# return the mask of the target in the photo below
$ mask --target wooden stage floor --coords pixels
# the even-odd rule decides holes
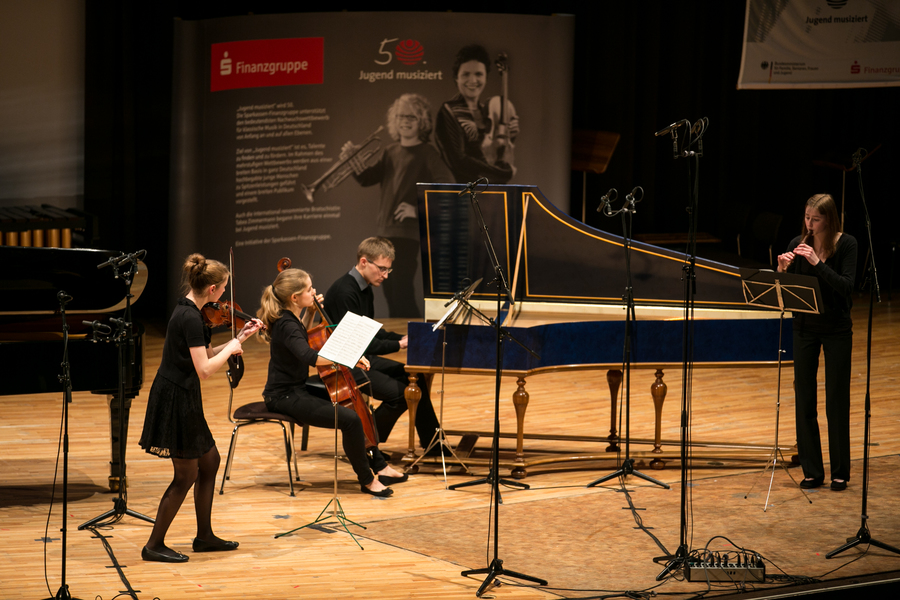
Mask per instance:
[[[280,539],[273,536],[313,521],[332,499],[334,437],[330,431],[312,429],[309,450],[300,454],[296,498],[289,495],[280,431],[272,426],[245,428],[241,433],[231,479],[215,499],[213,519],[218,535],[242,543],[234,553],[193,554],[189,549],[195,526],[190,496],[169,531],[168,544],[192,557],[182,565],[143,562],[139,557],[151,525],[128,515],[96,536],[76,526],[112,508],[115,495],[108,492],[109,430],[105,397],[76,392],[70,411],[67,541],[63,560],[60,469],[55,503],[49,515],[60,429],[61,399],[58,395],[5,396],[0,430],[0,599],[46,598],[58,593],[63,562],[72,597],[109,599],[131,590],[134,598],[473,598],[485,576],[461,577],[461,570],[485,567],[492,557],[490,485],[448,490],[444,485],[470,481],[473,476],[426,469],[396,487],[393,498],[379,499],[360,493],[348,463],[338,465],[339,497],[347,517],[367,528],[349,526],[364,550],[348,534],[328,524],[307,528]],[[885,578],[900,570],[900,555],[863,544],[827,561],[824,555],[857,534],[861,523],[867,297],[856,300],[851,424],[854,468],[848,491],[837,493],[824,487],[804,497],[783,468],[763,474],[764,461],[742,465],[697,460],[683,495],[678,461],[658,471],[639,461],[636,469],[671,486],[668,490],[632,476],[589,489],[586,484],[617,469],[616,458],[528,469],[528,490],[501,489],[498,554],[505,568],[549,581],[547,588],[525,587],[507,576],[484,597],[516,599],[619,597],[629,589],[639,598],[665,594],[673,598],[715,597],[753,591],[765,598],[818,581],[833,584]],[[886,302],[876,307],[871,388],[872,404],[868,520],[872,538],[900,548],[900,402],[897,397],[900,319]],[[773,369],[696,370],[693,380],[692,438],[773,444],[775,435],[777,376]],[[605,372],[572,372],[531,377],[525,432],[606,436],[610,424]],[[734,553],[735,545],[758,552],[766,562],[766,582],[745,586],[688,582],[681,576],[655,581],[664,566],[653,561],[679,548],[681,495],[688,502],[687,548]],[[145,340],[145,384],[132,409],[128,448],[128,508],[151,517],[172,473],[168,462],[146,454],[137,446],[148,393],[162,350],[162,324],[150,325]],[[493,380],[458,376],[446,378],[443,424],[448,430],[491,430],[493,411]],[[222,455],[221,479],[232,427],[226,416],[228,389],[224,372],[203,384],[206,415]],[[653,438],[652,370],[633,373],[631,433],[634,438]],[[247,373],[236,394],[236,404],[258,400],[265,378],[268,348],[254,341],[246,344]],[[663,438],[679,439],[680,372],[666,373],[670,396],[664,411]],[[790,445],[795,440],[790,368],[781,384],[780,443]],[[529,452],[598,453],[596,444],[526,439]],[[501,396],[501,422],[505,432],[514,426],[513,380],[504,380]],[[405,449],[407,420],[403,417],[383,447],[399,458]],[[5,365],[5,377],[15,377],[15,365]],[[512,449],[513,440],[502,440],[504,452]],[[788,473],[799,481],[799,468]]]

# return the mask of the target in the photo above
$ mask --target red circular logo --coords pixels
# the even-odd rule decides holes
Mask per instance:
[[[422,46],[417,40],[408,39],[399,43],[395,48],[395,55],[398,61],[406,65],[413,65],[421,61],[424,56],[424,50]]]

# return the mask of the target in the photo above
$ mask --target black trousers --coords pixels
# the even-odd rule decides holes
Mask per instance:
[[[822,447],[817,417],[817,375],[820,351],[824,349],[825,365],[825,376],[826,414],[828,433],[831,479],[850,480],[850,393],[852,338],[852,330],[825,334],[793,330],[795,389],[795,408],[798,451],[805,478],[824,479],[825,475],[822,453]]]
[[[397,420],[408,408],[403,392],[409,383],[408,376],[402,363],[379,356],[368,356],[372,368],[366,374],[370,379],[372,388],[371,395],[382,403],[373,412],[381,443],[387,440]],[[415,426],[421,447],[427,447],[439,425],[430,397],[429,389],[423,376],[419,376],[418,384],[422,391],[422,397],[417,408]]]
[[[387,463],[380,451],[375,447],[371,452],[367,452],[365,436],[360,418],[353,409],[337,405],[337,421],[341,434],[343,450],[354,470],[361,485],[367,485],[374,480],[374,475],[386,467]],[[284,396],[272,397],[264,397],[267,408],[272,412],[287,415],[310,426],[334,430],[335,426],[335,411],[333,403],[329,400],[312,395],[304,387]]]

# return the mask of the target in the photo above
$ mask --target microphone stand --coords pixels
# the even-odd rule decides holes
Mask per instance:
[[[613,217],[620,214],[622,218],[623,240],[623,247],[625,254],[626,287],[624,298],[626,311],[625,316],[625,335],[623,357],[623,366],[625,373],[625,459],[617,470],[590,483],[585,487],[593,487],[614,478],[621,476],[633,475],[669,490],[670,486],[634,469],[634,459],[630,457],[630,376],[633,351],[632,324],[635,320],[635,310],[630,263],[630,242],[632,230],[632,223],[635,206],[643,197],[643,189],[639,186],[626,195],[626,200],[622,207],[616,211],[612,210],[609,204],[611,194],[615,201],[615,189],[610,190],[608,194],[602,198],[598,211],[608,217]],[[634,195],[639,189],[640,195],[636,200]]]
[[[695,166],[693,184],[689,178],[690,196],[690,204],[687,210],[689,217],[688,245],[683,272],[684,296],[682,389],[680,458],[681,462],[680,533],[679,547],[674,555],[653,558],[656,563],[668,560],[663,570],[657,575],[656,580],[661,581],[668,576],[676,573],[687,565],[689,550],[687,536],[688,503],[687,496],[690,469],[688,451],[690,440],[690,420],[693,364],[693,339],[694,297],[696,293],[696,275],[695,271],[696,257],[697,217],[698,209],[699,159],[702,155],[702,138],[708,125],[708,120],[704,116],[692,128],[686,119],[670,126],[674,142],[673,146],[674,158],[693,158]],[[686,147],[678,148],[676,130],[682,123],[688,127],[686,138],[695,137]],[[699,145],[696,152],[689,149],[695,142]],[[656,132],[657,136],[669,131]],[[688,164],[690,177],[690,160]]]
[[[854,165],[857,170],[858,182],[865,216],[869,246],[869,256],[870,298],[867,329],[867,342],[866,369],[867,373],[865,401],[864,451],[863,466],[862,491],[861,524],[855,538],[848,538],[847,543],[826,554],[826,558],[830,559],[847,550],[860,544],[869,544],[900,555],[900,549],[879,541],[872,538],[868,526],[867,502],[871,409],[870,394],[872,331],[874,303],[877,296],[877,302],[881,302],[880,293],[875,265],[874,248],[870,216],[865,199],[861,170],[861,163],[864,158],[865,150],[860,148],[853,156]]]
[[[496,349],[494,424],[491,468],[487,479],[451,486],[450,489],[482,483],[491,483],[492,489],[493,541],[493,559],[487,568],[462,571],[461,576],[481,574],[487,575],[475,595],[480,598],[494,579],[500,576],[508,576],[532,582],[544,586],[548,585],[547,581],[531,576],[505,569],[499,555],[499,510],[500,498],[499,485],[502,481],[499,477],[499,436],[500,432],[499,409],[503,351],[502,346],[504,335],[517,342],[501,325],[499,320],[504,296],[512,302],[512,296],[493,246],[487,227],[477,200],[476,191],[479,182],[487,183],[487,178],[481,178],[475,182],[471,183],[459,194],[468,193],[475,214],[484,235],[485,245],[496,275],[495,280],[498,286],[497,293],[497,319],[489,319],[497,334]],[[518,482],[502,480],[505,485],[513,485],[529,490],[529,485]],[[537,356],[531,349],[526,348],[532,356]]]
[[[127,508],[127,487],[125,455],[126,451],[126,432],[128,416],[125,406],[126,350],[132,350],[128,355],[128,361],[133,362],[134,338],[131,317],[131,301],[133,297],[131,290],[133,279],[138,270],[138,261],[147,253],[143,250],[136,253],[114,257],[97,267],[99,269],[111,264],[115,279],[122,279],[126,286],[126,306],[122,319],[110,319],[116,326],[116,330],[110,334],[109,339],[115,342],[118,352],[118,395],[117,402],[119,417],[118,444],[119,474],[118,497],[113,500],[114,508],[77,526],[79,530],[99,526],[111,525],[120,521],[124,515],[128,515],[155,524],[155,519]],[[126,265],[130,265],[120,274],[119,269]]]
[[[63,385],[63,491],[61,536],[62,546],[61,573],[61,585],[56,595],[48,600],[79,600],[71,596],[66,581],[67,518],[68,474],[68,414],[68,407],[72,400],[72,387],[70,367],[68,352],[68,329],[66,318],[65,305],[73,299],[64,291],[60,290],[57,295],[60,307],[60,313],[62,321],[63,343],[63,359],[61,365],[63,372],[58,378]]]

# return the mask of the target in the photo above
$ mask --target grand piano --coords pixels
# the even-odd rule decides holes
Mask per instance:
[[[139,393],[143,380],[142,328],[134,326],[132,343],[125,346],[125,374],[123,402],[119,402],[119,351],[116,344],[108,341],[93,341],[93,327],[84,325],[83,321],[98,322],[116,332],[111,318],[124,317],[127,287],[122,278],[116,278],[116,266],[97,267],[122,253],[101,250],[0,246],[0,264],[4,265],[0,279],[0,363],[13,366],[0,384],[0,396],[40,393],[59,393],[62,402],[63,385],[60,380],[63,346],[62,321],[57,293],[64,290],[72,299],[66,305],[66,321],[69,333],[69,355],[72,390],[106,395],[109,407],[111,451],[109,482],[110,491],[118,491],[121,479],[120,446],[127,444],[127,426],[132,399]],[[147,268],[140,261],[131,285],[132,303],[141,295],[147,281]],[[124,425],[124,436],[120,436],[120,423]]]
[[[579,223],[552,205],[534,185],[491,185],[477,198],[500,262],[512,288],[515,305],[502,307],[500,320],[522,344],[536,351],[540,358],[533,357],[516,344],[504,342],[502,374],[518,380],[513,397],[517,418],[515,459],[501,462],[517,479],[527,476],[527,466],[557,460],[587,460],[597,456],[525,457],[524,437],[608,442],[606,452],[618,452],[620,440],[616,427],[616,401],[623,376],[625,264],[622,238]],[[460,185],[419,184],[419,208],[426,322],[410,322],[406,369],[411,378],[406,397],[410,408],[409,449],[403,461],[416,463],[414,417],[420,393],[415,382],[418,374],[452,373],[493,376],[496,363],[495,331],[471,318],[467,324],[447,324],[435,331],[432,324],[445,315],[447,302],[470,281],[484,280],[470,297],[470,304],[489,317],[497,316],[496,286],[486,286],[495,276],[469,202],[459,197]],[[789,319],[780,320],[780,313],[746,305],[738,267],[697,258],[693,320],[693,368],[778,367],[779,327],[783,341],[782,365],[791,365],[792,351]],[[655,439],[629,441],[653,445],[652,468],[664,468],[661,429],[662,410],[666,395],[665,370],[683,366],[685,254],[633,240],[631,246],[632,283],[635,302],[632,369],[654,371],[650,390],[656,413]],[[588,435],[550,436],[525,432],[525,414],[529,399],[525,379],[541,373],[584,369],[606,370],[610,393],[610,435],[604,439]],[[461,446],[472,448],[474,432],[447,432],[465,435]],[[750,445],[735,445],[731,450],[761,450]],[[635,393],[631,402],[643,401]]]

